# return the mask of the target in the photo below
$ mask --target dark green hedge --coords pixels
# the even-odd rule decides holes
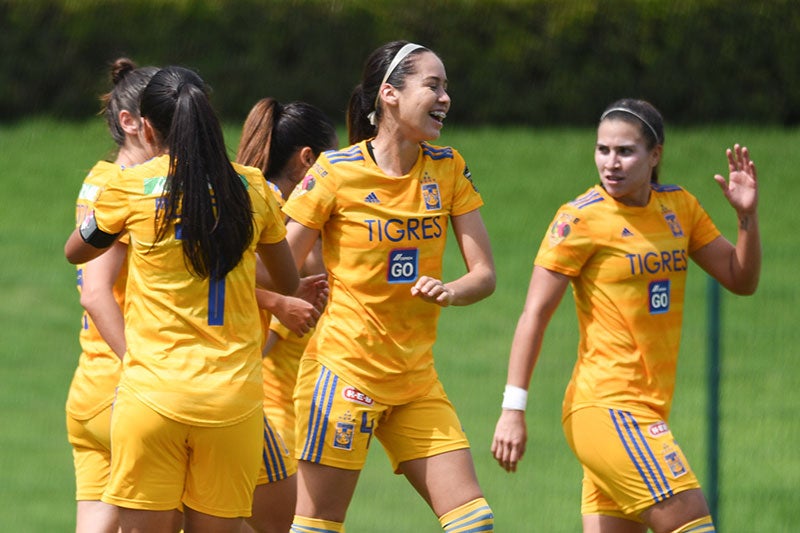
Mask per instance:
[[[283,100],[302,99],[317,104],[341,123],[349,93],[359,78],[364,59],[372,49],[389,40],[404,38],[432,47],[445,60],[454,104],[449,118],[460,123],[531,124],[590,124],[608,101],[624,96],[644,97],[654,102],[672,122],[693,123],[740,121],[768,124],[798,124],[800,118],[800,3],[795,0],[748,1],[714,0],[471,0],[161,0],[0,0],[0,121],[35,114],[50,114],[65,118],[82,118],[98,111],[97,96],[107,88],[107,62],[126,54],[142,64],[181,64],[197,69],[214,90],[214,103],[223,117],[239,121],[256,99],[269,95]]]

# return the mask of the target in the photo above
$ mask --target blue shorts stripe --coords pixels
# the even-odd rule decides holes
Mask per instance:
[[[263,454],[266,471],[269,483],[287,478],[287,471],[284,459],[278,439],[265,416],[264,418],[264,438],[265,444]]]
[[[609,412],[621,442],[623,445],[629,458],[636,468],[641,478],[647,487],[655,502],[660,502],[658,493],[654,488],[650,480],[646,474],[637,456],[642,457],[641,452],[635,442],[630,443],[626,438],[626,434],[632,439],[627,423],[623,418],[623,412],[609,409]],[[633,445],[637,447],[638,453],[635,453],[631,446]],[[620,424],[625,426],[624,431]]]
[[[322,425],[317,442],[317,450],[313,458],[314,462],[319,462],[322,456],[330,413],[333,405],[338,377],[326,369],[327,379],[329,386],[324,390],[323,401],[320,406],[320,417],[322,421]]]
[[[638,439],[635,433],[631,423],[635,424],[632,414],[628,412],[618,411],[618,413],[621,417],[631,442],[635,448],[639,458],[645,466],[650,479],[655,487],[651,490],[655,502],[663,501],[666,497],[667,488],[662,486],[662,483],[655,471],[659,467],[648,459],[654,457],[647,442]]]
[[[639,425],[631,413],[625,413],[625,416],[629,417],[639,439],[648,453],[650,462],[654,467],[657,472],[660,479],[659,485],[663,485],[663,489],[662,496],[668,497],[673,496],[673,491],[667,479],[661,466],[655,456],[654,452],[647,442],[646,438],[643,434]]]
[[[313,394],[311,408],[309,412],[308,431],[301,456],[302,459],[306,460],[310,460],[310,451],[314,444],[316,438],[319,421],[319,414],[315,408],[317,402],[317,398],[320,393],[320,388],[323,382],[323,379],[327,376],[326,369],[323,368],[322,371],[318,377]]]
[[[323,451],[325,434],[327,430],[328,420],[332,406],[338,379],[331,371],[323,367],[315,387],[310,410],[308,432],[301,459],[313,462],[319,462]]]

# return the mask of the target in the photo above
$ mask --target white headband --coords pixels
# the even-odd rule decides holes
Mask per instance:
[[[637,118],[647,126],[652,133],[657,143],[660,143],[661,141],[653,126],[641,115],[629,109],[620,107],[616,107],[608,110],[603,113],[600,119],[601,121],[605,119],[610,113],[615,112],[623,112],[632,115]]]
[[[379,101],[380,89],[387,81],[389,77],[404,58],[417,49],[426,48],[420,45],[412,43],[408,43],[401,48],[396,54],[390,63],[380,84],[376,96],[374,104],[374,108],[372,112],[368,114],[368,119],[373,126],[376,126],[376,112]]]

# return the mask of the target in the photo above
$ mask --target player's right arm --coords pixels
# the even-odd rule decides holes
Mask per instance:
[[[297,268],[301,269],[305,263],[307,257],[319,239],[320,235],[320,231],[304,225],[290,218],[286,224],[287,230],[287,240],[291,249]]]

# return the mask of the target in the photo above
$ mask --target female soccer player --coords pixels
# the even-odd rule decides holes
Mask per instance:
[[[184,506],[184,531],[239,531],[243,516],[249,516],[263,440],[262,387],[260,368],[260,327],[255,294],[255,251],[259,253],[278,292],[294,293],[299,277],[285,239],[285,224],[273,196],[267,191],[260,172],[229,162],[220,125],[208,100],[203,80],[193,71],[180,67],[168,67],[155,74],[142,93],[140,108],[145,138],[163,154],[125,171],[99,194],[93,210],[64,246],[67,257],[73,263],[86,262],[108,249],[120,232],[128,231],[130,260],[125,316],[127,351],[114,406],[111,431],[112,475],[102,501],[119,506],[122,531],[160,531],[171,528],[174,509]]]
[[[103,256],[77,267],[78,290],[84,311],[79,339],[82,350],[70,387],[66,404],[66,416],[68,439],[73,448],[77,500],[76,533],[118,531],[117,507],[100,501],[110,473],[110,436],[111,406],[121,370],[125,347],[122,307],[127,273],[126,262],[127,244],[119,241]],[[129,58],[119,58],[111,64],[112,89],[102,97],[103,111],[112,137],[118,148],[113,162],[102,160],[96,163],[83,182],[76,204],[76,226],[92,211],[95,198],[108,181],[117,177],[121,168],[142,162],[153,155],[141,136],[141,120],[139,114],[139,96],[158,68],[148,67],[137,68]]]
[[[264,381],[264,413],[273,432],[265,434],[264,458],[254,494],[252,516],[246,521],[258,533],[285,533],[291,526],[296,500],[296,461],[291,453],[294,448],[295,415],[292,399],[300,358],[313,330],[304,313],[314,310],[312,316],[315,322],[327,297],[327,283],[321,300],[310,303],[298,298],[273,294],[264,322],[267,335],[262,370]],[[280,103],[272,98],[263,98],[254,105],[244,123],[236,161],[243,164],[260,168],[279,203],[283,204],[322,151],[337,148],[338,142],[335,127],[328,117],[313,105],[303,102]],[[305,261],[301,274],[312,280],[327,278],[319,251],[315,245],[315,250]]]
[[[331,284],[330,300],[302,357],[295,394],[297,423],[298,499],[292,533],[343,531],[345,516],[373,436],[381,442],[397,473],[403,473],[436,514],[445,531],[462,531],[468,521],[478,531],[492,531],[494,518],[478,484],[466,435],[434,369],[432,349],[441,307],[472,304],[492,294],[495,286],[495,272],[489,239],[478,209],[482,204],[464,160],[454,148],[430,145],[428,141],[438,138],[450,103],[444,65],[435,53],[419,45],[398,41],[377,48],[366,61],[363,78],[351,96],[348,112],[349,148],[322,154],[283,209],[290,218],[287,237],[297,260],[302,260],[321,234],[324,260]],[[449,222],[452,224],[468,273],[447,283],[442,280],[442,259]],[[394,524],[375,524],[374,530],[393,530]]]
[[[746,295],[755,292],[760,274],[761,250],[757,218],[757,172],[747,149],[738,145],[727,151],[729,178],[714,176],[740,221],[736,246],[723,237],[695,198],[679,186],[658,184],[658,170],[664,143],[663,119],[658,111],[646,101],[626,99],[612,103],[600,117],[594,156],[601,183],[560,208],[537,253],[526,302],[512,343],[503,410],[496,427],[491,451],[503,469],[514,472],[526,448],[525,412],[528,388],[547,324],[569,284],[573,287],[580,330],[578,357],[563,405],[563,426],[568,443],[583,466],[582,514],[584,532],[641,533],[649,527],[655,532],[710,532],[716,530],[696,477],[667,425],[674,388],[684,300],[685,281],[690,258],[733,293]]]

